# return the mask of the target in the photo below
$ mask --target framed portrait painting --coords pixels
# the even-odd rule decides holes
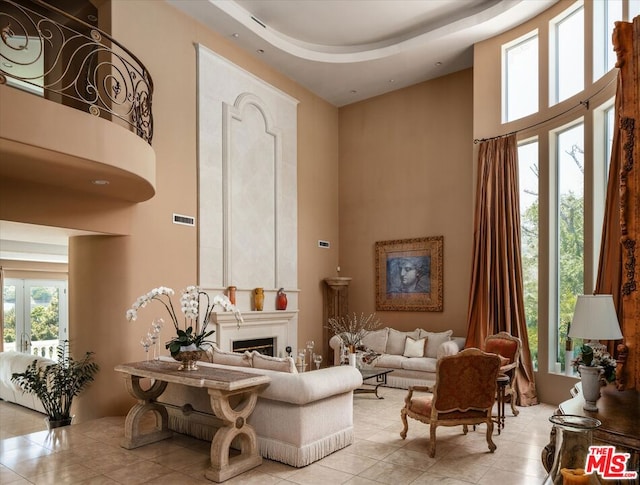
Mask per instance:
[[[443,236],[398,240],[375,242],[376,266],[376,311],[443,311]]]

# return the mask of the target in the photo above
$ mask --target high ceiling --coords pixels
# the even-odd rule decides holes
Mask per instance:
[[[533,17],[551,6],[558,0],[165,0],[170,4],[192,16],[329,102],[339,107],[470,67],[473,61],[473,44],[507,30]],[[36,244],[47,242],[53,246],[52,252],[62,252],[68,237],[79,234],[75,231],[11,223],[0,221],[0,252],[6,257],[16,252],[21,240],[32,252],[45,253],[46,249]],[[70,7],[77,4],[77,0],[64,0]]]
[[[473,44],[507,30],[535,16],[553,5],[558,0],[188,0],[167,0],[170,4],[187,13],[334,105],[342,106],[470,67],[473,61]]]

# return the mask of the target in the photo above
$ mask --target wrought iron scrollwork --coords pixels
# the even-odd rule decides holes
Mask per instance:
[[[0,0],[0,83],[26,88],[49,99],[115,122],[120,120],[128,125],[139,136],[151,144],[153,135],[152,97],[153,93],[153,82],[145,66],[128,50],[108,34],[40,0]]]

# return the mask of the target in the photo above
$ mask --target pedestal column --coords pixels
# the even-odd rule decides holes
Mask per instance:
[[[323,358],[327,365],[331,365],[334,360],[334,351],[328,344],[329,340],[334,334],[327,326],[328,319],[343,316],[348,313],[348,291],[351,277],[337,277],[324,278],[325,285],[325,294],[323,314],[323,320],[324,324],[323,331],[323,347],[326,349]]]

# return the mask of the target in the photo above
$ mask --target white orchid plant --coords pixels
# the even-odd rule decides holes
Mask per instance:
[[[181,326],[174,308],[171,297],[174,293],[173,289],[166,287],[160,287],[152,289],[148,293],[137,298],[130,309],[126,313],[127,321],[135,321],[138,315],[138,311],[154,300],[160,302],[166,309],[175,328],[177,336],[166,342],[165,346],[174,358],[183,347],[195,346],[195,348],[200,349],[212,346],[212,342],[206,340],[216,331],[207,329],[213,309],[217,305],[227,311],[233,311],[239,326],[243,321],[240,311],[230,301],[226,296],[219,294],[211,299],[208,294],[197,286],[189,286],[182,291],[180,300],[181,310],[184,315],[184,322]],[[199,318],[202,314],[202,322],[199,324]],[[206,306],[202,306],[201,302],[206,302]]]

